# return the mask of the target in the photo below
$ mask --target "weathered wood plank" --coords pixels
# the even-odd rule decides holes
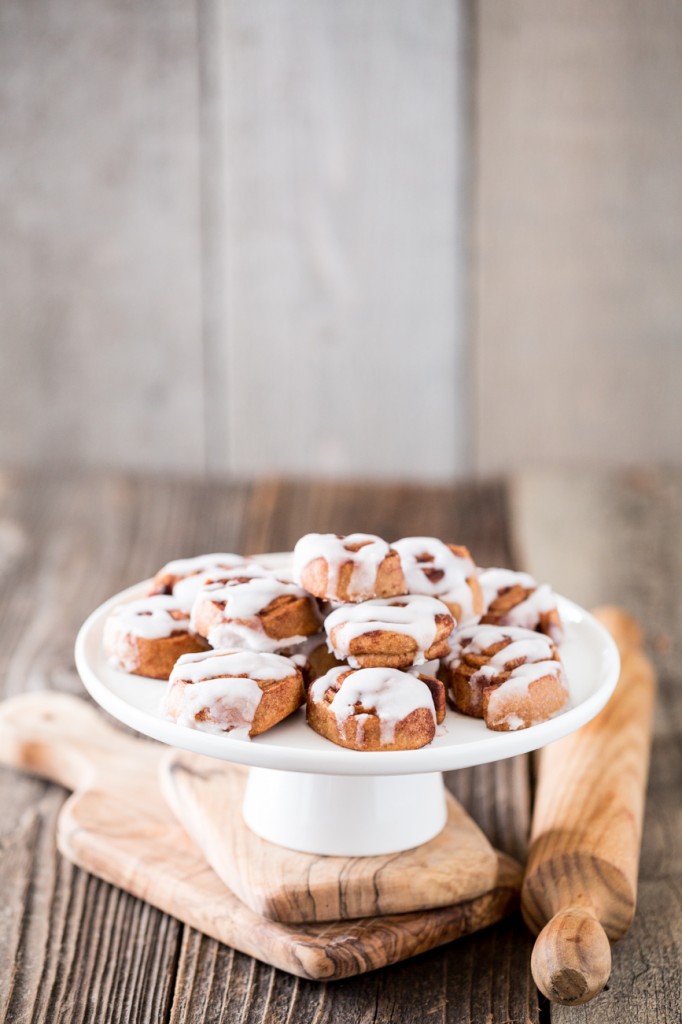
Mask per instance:
[[[199,120],[196,6],[177,0],[136,4],[8,0],[0,6],[0,105],[2,109],[0,175],[0,326],[7,368],[0,378],[0,459],[16,462],[123,466],[194,471],[204,463]]]
[[[679,130],[679,95],[682,82],[682,7],[674,0],[650,0],[644,5],[625,0],[547,4],[540,0],[482,1],[476,4],[475,114],[476,168],[474,199],[476,315],[475,324],[477,470],[490,474],[530,465],[645,465],[653,461],[679,465],[682,424],[679,384],[682,374],[682,308],[675,298],[682,254],[682,134]]]
[[[216,371],[206,395],[218,418],[227,419],[227,447],[211,447],[211,466],[243,474],[294,473],[300,475],[447,479],[471,466],[463,307],[462,92],[465,71],[463,3],[448,0],[352,2],[215,0],[209,11],[213,46],[220,49],[209,65],[222,69],[211,85],[221,92],[222,114],[208,151],[213,167],[222,166],[222,176],[211,187],[225,251],[216,246],[212,259],[226,299],[215,315],[223,318],[213,346],[229,345],[228,366],[216,350]]]
[[[149,574],[181,546],[188,554],[218,540],[239,548],[244,488],[215,486],[213,501],[202,517],[202,491],[171,483],[101,477],[4,474],[0,478],[0,626],[4,639],[0,660],[0,679],[5,696],[28,689],[54,688],[83,693],[73,665],[72,647],[77,627],[89,610],[112,591]],[[178,923],[71,867],[56,854],[53,829],[65,793],[19,774],[1,771],[0,804],[3,809],[0,842],[0,904],[3,908],[3,925],[0,931],[0,1018],[19,1021],[162,1020],[168,1012],[181,931]]]
[[[629,1020],[679,1022],[682,966],[682,810],[679,795],[682,790],[682,672],[678,653],[682,636],[682,473],[664,472],[601,475],[586,473],[525,473],[513,489],[515,540],[522,562],[540,578],[550,579],[560,591],[586,605],[610,601],[625,605],[643,623],[659,675],[659,691],[640,866],[639,909],[630,933],[613,949],[613,972],[608,991],[582,1009],[583,1019],[591,1024]],[[554,1007],[552,1018],[569,1024],[576,1011]]]

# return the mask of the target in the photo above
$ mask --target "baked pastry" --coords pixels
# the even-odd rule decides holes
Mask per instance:
[[[462,580],[474,575],[476,568],[469,551],[466,547],[446,543],[434,537],[407,537],[395,542],[392,546],[398,553],[409,593],[422,594],[437,597],[455,588]]]
[[[315,680],[328,672],[331,668],[338,667],[343,664],[328,650],[326,636],[322,631],[310,637],[295,647],[281,652],[290,658],[301,670],[306,688]]]
[[[392,547],[398,552],[409,593],[429,595],[440,599],[448,608],[458,625],[478,621],[483,611],[483,599],[475,564],[468,549],[464,546],[445,543],[437,538],[429,537],[407,537],[395,542]]]
[[[316,732],[340,746],[363,751],[388,751],[417,749],[431,742],[436,734],[436,725],[443,721],[445,714],[445,694],[443,684],[437,679],[413,674],[386,667],[356,670],[343,666],[331,670],[314,682],[308,690],[307,707],[307,722]]]
[[[445,659],[441,674],[446,679],[449,700],[456,710],[474,717],[483,718],[489,729],[504,731],[525,728],[550,718],[565,709],[569,701],[569,693],[564,670],[556,646],[549,637],[527,629],[489,625],[476,625],[459,629],[451,640],[451,654]]]
[[[171,561],[156,573],[149,594],[173,594],[180,606],[188,612],[190,612],[197,593],[208,580],[217,578],[225,573],[250,563],[242,556],[232,553],[215,553]]]
[[[405,668],[444,656],[448,650],[448,638],[456,623],[445,605],[437,599],[423,595],[404,595],[400,597],[377,599],[354,605],[342,605],[327,616],[324,623],[330,649],[339,660],[346,660],[353,667],[389,666],[396,668]]]
[[[103,646],[105,654],[111,664],[127,672],[163,680],[167,680],[177,659],[182,655],[206,650],[207,643],[191,631],[189,616],[170,595],[155,595],[118,606],[110,614],[106,620],[103,633]]]
[[[271,573],[255,575],[246,572],[242,575],[228,576],[206,583],[197,595],[191,613],[192,628],[215,648],[235,648],[269,652],[290,648],[320,630],[320,614],[314,599],[295,584],[275,578]]]
[[[484,608],[481,623],[512,626],[534,630],[547,634],[557,643],[562,639],[563,629],[554,594],[548,584],[539,585],[530,574],[503,568],[487,568],[479,571],[478,578],[483,597]]]
[[[398,554],[378,536],[358,533],[345,536],[333,534],[307,534],[298,541],[294,550],[294,574],[296,581],[312,594],[321,599],[338,603],[352,603],[380,597],[387,597],[405,594],[407,589]]]
[[[470,625],[479,622],[484,610],[484,599],[482,589],[480,585],[478,575],[474,574],[461,581],[445,594],[440,595],[439,600],[447,606],[458,626]]]
[[[301,672],[289,659],[276,654],[245,651],[216,650],[182,657],[173,668],[162,704],[164,713],[181,725],[213,733],[228,733],[233,738],[247,739],[263,733],[298,709],[304,701],[305,694]]]

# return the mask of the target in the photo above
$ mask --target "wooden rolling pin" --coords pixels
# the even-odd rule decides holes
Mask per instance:
[[[537,792],[531,834],[531,846],[522,893],[522,909],[525,921],[537,937],[530,964],[536,985],[551,1000],[570,1005],[584,1003],[599,993],[608,981],[611,967],[610,943],[624,936],[635,913],[638,866],[656,679],[651,664],[642,651],[642,634],[635,620],[619,608],[603,608],[594,613],[615,639],[621,655],[621,671],[615,694],[600,715],[575,733],[545,748],[540,754]]]

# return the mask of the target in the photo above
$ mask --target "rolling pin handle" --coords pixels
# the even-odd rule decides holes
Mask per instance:
[[[567,1005],[577,1005],[587,1002],[603,990],[611,973],[611,947],[607,936],[594,911],[584,907],[571,907],[559,911],[548,923],[537,937],[531,959],[531,969],[536,985],[548,999]]]

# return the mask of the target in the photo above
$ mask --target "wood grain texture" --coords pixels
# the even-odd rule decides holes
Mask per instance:
[[[103,716],[83,700],[47,691],[21,695],[0,704],[0,758],[4,764],[26,770],[75,790],[58,817],[57,838],[60,851],[74,863],[225,944],[303,978],[335,980],[379,968],[417,954],[494,923],[517,907],[522,869],[509,857],[496,856],[490,887],[451,906],[415,913],[372,915],[350,921],[288,926],[266,919],[250,910],[213,872],[197,846],[188,837],[161,796],[159,763],[166,753],[161,745],[138,740],[107,724]],[[240,815],[242,792],[236,786],[232,806],[226,789],[223,813]]]
[[[0,652],[0,685],[5,695],[48,687],[83,694],[73,663],[73,637],[86,613],[115,589],[149,574],[183,544],[188,554],[201,549],[201,532],[215,527],[230,547],[239,546],[244,487],[214,488],[211,504],[200,517],[201,497],[179,483],[76,475],[0,472],[0,623],[4,640]],[[73,868],[55,852],[56,818],[66,793],[41,782],[0,768],[0,862],[0,887],[3,918],[0,930],[0,1019],[22,1022],[137,1020],[164,1020],[171,1000],[182,930],[178,922]]]
[[[639,871],[638,908],[630,932],[613,948],[612,976],[607,990],[579,1011],[557,1006],[552,1008],[552,1020],[570,1024],[579,1012],[587,1024],[630,1020],[679,1022],[679,994],[682,989],[682,905],[680,900],[682,852],[682,761],[680,741],[682,726],[682,676],[680,654],[682,631],[682,477],[678,471],[610,474],[527,472],[514,485],[512,499],[515,546],[523,563],[538,577],[552,580],[560,591],[583,603],[621,602],[638,617],[646,634],[659,683]]]
[[[538,935],[533,952],[532,968],[535,981],[548,998],[570,1005],[586,1002],[603,989],[609,977],[611,962],[608,940],[619,940],[631,925],[635,912],[640,845],[656,685],[653,667],[641,649],[642,637],[637,621],[613,605],[597,612],[597,617],[611,631],[618,644],[621,660],[620,677],[613,697],[599,715],[576,733],[542,749],[538,755],[537,785],[529,854],[524,881],[522,911],[527,924]]]
[[[682,135],[679,131],[678,98],[682,84],[682,8],[673,0],[651,0],[645,5],[619,0],[596,4],[583,0],[557,6],[536,0],[482,1],[476,5],[475,115],[476,161],[474,212],[476,248],[475,285],[475,327],[477,468],[483,472],[499,472],[526,466],[680,464],[682,423],[678,383],[682,376],[682,309],[676,299],[682,247]]]
[[[498,870],[497,857],[490,843],[457,801],[447,793],[448,819],[444,830],[429,842],[403,853],[372,857],[343,857],[319,856],[296,852],[263,840],[246,826],[241,814],[247,775],[244,768],[175,749],[161,759],[160,782],[164,797],[182,825],[202,851],[214,871],[249,908],[270,919],[286,923],[330,921],[399,913],[454,904],[480,896],[494,886]]]
[[[230,346],[226,371],[209,382],[208,401],[227,410],[227,445],[213,450],[213,466],[249,475],[277,472],[336,477],[448,479],[470,467],[471,438],[463,321],[462,88],[466,65],[461,3],[448,0],[349,2],[215,0],[220,31],[213,36],[221,69],[223,114],[214,159],[221,164],[225,253],[214,257],[224,268],[224,322],[218,344]]]
[[[0,379],[0,458],[17,462],[99,465],[194,471],[204,464],[204,412],[201,281],[200,160],[196,9],[178,0],[131,5],[112,2],[8,0],[0,9],[0,105],[3,111],[0,133],[0,327],[6,369]]]

